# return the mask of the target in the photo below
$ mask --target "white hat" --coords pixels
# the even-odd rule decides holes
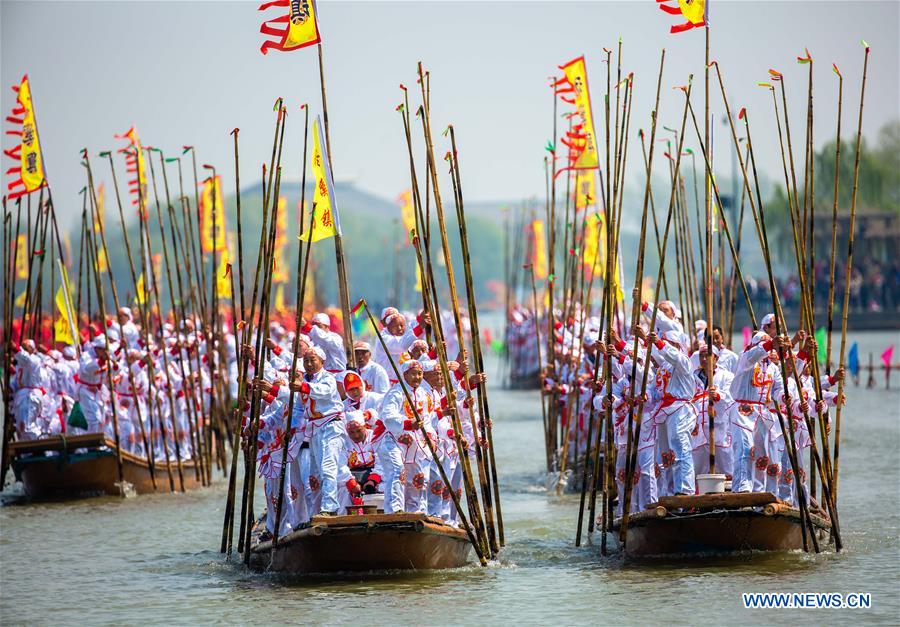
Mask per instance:
[[[322,324],[330,326],[331,321],[328,315],[320,312],[314,315],[311,322],[318,324]]]
[[[91,342],[91,346],[95,348],[107,348],[107,343],[106,339],[104,335],[100,334],[100,335],[95,336]]]
[[[310,337],[308,335],[301,333],[299,336],[299,340],[307,344],[308,345],[312,345],[312,341]]]
[[[769,324],[773,323],[775,321],[775,317],[773,313],[767,313],[762,319],[760,324],[760,328],[764,327]]]
[[[418,368],[424,371],[422,363],[417,360],[413,359],[409,359],[403,363],[400,367],[401,373],[405,374],[408,371],[415,368]]]
[[[346,412],[345,417],[346,423],[355,423],[361,426],[365,426],[365,422],[363,412],[359,410]]]
[[[381,311],[380,319],[382,323],[386,323],[387,319],[391,316],[395,314],[399,313],[399,310],[394,307],[386,307]]]
[[[119,312],[125,314],[130,319],[134,318],[133,317],[132,309],[126,306],[122,306],[124,307],[120,307]]]
[[[439,362],[436,360],[421,360],[420,362],[422,366],[424,372],[432,372],[439,371]]]
[[[748,344],[748,348],[751,348],[763,342],[769,337],[766,333],[761,331],[757,331],[753,336]]]
[[[326,354],[324,350],[320,347],[318,346],[311,346],[310,350],[324,361],[326,358]]]
[[[66,345],[62,350],[62,354],[64,358],[70,359],[74,359],[77,353],[76,352],[75,347],[71,345]]]
[[[368,342],[362,341],[355,341],[353,345],[354,352],[359,350],[364,351],[371,352],[371,348]]]

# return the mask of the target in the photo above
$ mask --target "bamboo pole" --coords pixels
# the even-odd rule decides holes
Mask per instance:
[[[627,539],[627,531],[631,500],[632,477],[637,459],[637,443],[640,437],[644,402],[650,368],[649,368],[653,345],[648,343],[646,353],[640,394],[636,397],[639,402],[635,403],[635,386],[632,382],[627,423],[626,455],[624,495],[620,495],[623,505],[619,533],[619,542],[624,550]],[[685,102],[670,194],[670,198],[662,244],[662,252],[656,284],[659,284],[664,265],[669,233],[672,221],[677,194],[677,179],[680,171],[682,151],[688,112],[693,75],[689,75],[687,86],[679,88],[685,92]],[[636,357],[639,347],[638,326],[633,328],[635,336],[633,350]],[[658,308],[654,306],[650,326],[651,330],[655,328]],[[607,411],[607,423],[610,420],[611,399],[608,395],[610,407]],[[611,383],[608,394],[611,396]]]
[[[428,171],[430,175],[435,204],[435,211],[437,216],[448,284],[450,293],[451,305],[457,336],[459,338],[462,357],[466,361],[466,352],[463,341],[463,332],[461,323],[459,302],[453,269],[452,257],[447,232],[435,161],[429,108],[423,105],[421,117],[426,148]],[[470,500],[475,511],[477,520],[482,521],[481,507],[478,501],[474,488],[472,472],[467,455],[461,454],[460,459],[463,465],[464,482],[467,489],[467,496]],[[427,104],[422,63],[418,62],[418,69],[423,99]],[[455,416],[452,388],[448,387],[447,394],[451,404],[451,411]],[[467,399],[471,399],[471,390],[466,389]],[[440,353],[443,347],[438,346]],[[469,480],[465,479],[468,474]],[[440,314],[436,309],[435,313]]]
[[[484,385],[478,385],[478,403],[481,432],[484,436],[484,450],[480,453],[484,459],[482,463],[486,468],[487,479],[492,490],[483,490],[482,497],[485,504],[485,511],[492,551],[495,555],[505,543],[499,487],[487,390]],[[452,150],[451,161],[457,200],[456,204],[467,296],[468,310],[471,327],[471,340],[477,374],[485,372],[477,310],[475,303],[476,297],[470,259],[469,246],[455,134],[455,128],[449,125]],[[496,511],[496,528],[497,538],[493,538],[494,526],[493,511]],[[481,449],[476,446],[476,455]]]
[[[240,388],[244,383],[239,380],[239,393],[232,414],[231,468],[230,468],[220,552],[231,554],[233,530],[238,452],[240,447],[241,433],[241,424],[240,418],[242,411]],[[238,269],[240,289],[240,320],[234,315],[235,337],[240,360],[241,347],[245,344],[246,335],[242,328],[246,313],[244,295],[243,246],[239,153],[238,138],[239,128],[235,127],[230,133],[233,137],[235,170],[235,183],[238,248]],[[234,275],[232,271],[232,301],[234,302]]]
[[[259,288],[260,273],[263,266],[263,256],[266,246],[268,229],[269,205],[274,177],[276,154],[280,165],[279,132],[283,138],[283,121],[285,117],[285,110],[282,104],[282,98],[277,98],[274,109],[277,113],[268,179],[266,177],[266,167],[263,163],[263,219],[261,225],[260,235],[249,316],[242,319],[246,322],[242,339],[242,357],[239,383],[238,408],[243,411],[248,390],[248,372],[250,359],[243,355],[243,347],[248,344],[247,340],[253,336],[253,325],[256,318],[256,307]],[[247,496],[251,473],[256,471],[250,467],[255,464],[255,450],[250,448],[251,444],[255,445],[252,418],[253,407],[251,401],[251,413],[249,420],[247,439],[244,450],[244,459],[245,463],[242,490],[240,526],[237,549],[239,553],[243,553],[244,542],[248,520],[252,518],[252,503],[248,503]],[[242,265],[240,255],[238,264]],[[260,353],[258,347],[254,354]],[[229,555],[231,545],[229,541]],[[243,276],[243,267],[240,274]]]
[[[302,240],[298,240],[296,299],[295,326],[298,331],[295,335],[292,347],[292,357],[289,379],[292,383],[297,375],[297,367],[299,348],[301,323],[306,290],[306,282],[312,245],[311,236],[304,253]],[[278,543],[284,500],[284,486],[288,463],[288,450],[293,436],[291,428],[295,401],[295,392],[291,388],[283,431],[282,465],[279,481],[275,523],[272,545],[272,556]],[[308,146],[309,112],[308,106],[302,105],[304,112],[304,132],[301,183],[300,225],[301,229],[305,210],[305,198]],[[315,223],[315,211],[310,211],[309,227],[307,232],[311,234]]]
[[[835,64],[834,69],[838,77],[837,120],[835,160],[833,192],[832,231],[830,262],[827,325],[826,374],[831,374],[831,356],[835,287],[836,254],[837,234],[837,222],[839,199],[841,143],[842,100],[843,86],[843,79]],[[837,436],[835,442],[835,457],[834,464],[837,465]],[[844,279],[849,282],[849,275]],[[835,476],[835,489],[837,484]]]
[[[143,421],[143,416],[137,398],[139,391],[136,385],[133,371],[126,358],[126,363],[125,367],[129,385],[135,397],[134,403],[138,419],[139,428],[143,444],[148,460],[148,466],[154,491],[158,490],[155,473],[155,465],[151,459],[153,457]],[[104,219],[97,219],[95,223],[100,236],[100,242],[103,253],[108,263],[107,273],[116,314],[121,309],[115,282],[109,262],[110,258],[106,238]],[[96,202],[96,193],[90,161],[87,153],[85,150],[84,159],[87,171],[88,184],[96,212],[99,208]],[[130,347],[125,334],[121,331],[120,338],[126,357]],[[117,396],[115,388],[110,386],[110,397]]]
[[[120,432],[118,422],[118,405],[114,389],[111,364],[107,363],[105,369],[108,388],[110,392],[110,404],[112,411],[118,485],[121,496],[125,495],[126,485],[123,468],[121,452]],[[104,295],[100,277],[97,248],[93,226],[89,230],[88,245],[89,257],[92,261],[100,315],[100,325],[107,351],[109,350],[110,345],[106,322],[107,318]],[[95,199],[91,188],[89,205],[92,225],[96,223],[96,214]],[[107,361],[112,362],[112,354],[110,352]],[[84,165],[89,168],[85,152],[85,160]]]
[[[339,228],[334,237],[336,262],[338,281],[338,291],[342,315],[345,349],[348,369],[356,369],[355,354],[352,348],[353,339],[349,300],[349,287],[346,263],[344,256],[343,241]],[[334,170],[330,140],[330,134],[323,61],[323,47],[320,42],[317,47],[323,118],[327,157],[333,177]]]
[[[848,242],[848,250],[845,274],[845,286],[842,310],[841,342],[839,354],[840,370],[845,367],[845,352],[850,290],[850,280],[852,268],[855,220],[859,182],[859,176],[865,89],[870,48],[864,41],[865,52],[861,85],[854,168],[854,178],[851,202]],[[836,411],[835,424],[835,443],[833,476],[834,488],[833,495],[836,504],[837,496],[838,482],[841,416],[843,404],[839,402],[843,398],[844,378],[838,384],[838,397],[839,403]]]

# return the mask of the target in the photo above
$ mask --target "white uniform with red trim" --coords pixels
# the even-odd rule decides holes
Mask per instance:
[[[86,432],[103,432],[108,422],[106,412],[110,400],[109,391],[105,385],[106,372],[108,367],[105,360],[101,362],[90,348],[83,351],[79,362],[78,379],[79,387],[78,400],[88,426]]]
[[[303,375],[301,395],[307,421],[306,430],[310,437],[310,488],[315,492],[320,490],[321,498],[320,512],[336,513],[340,507],[338,496],[338,465],[345,435],[343,420],[344,407],[337,390],[337,385],[334,375],[323,368],[313,374],[307,373]]]
[[[15,382],[17,389],[13,398],[13,409],[16,419],[17,438],[23,440],[35,439],[47,435],[46,410],[49,378],[43,363],[42,356],[37,353],[31,354],[20,347],[15,357],[16,367]]]

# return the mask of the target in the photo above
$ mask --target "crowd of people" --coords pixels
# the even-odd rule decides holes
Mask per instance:
[[[343,336],[331,329],[335,320],[320,312],[292,332],[274,320],[269,326],[261,363],[256,363],[253,336],[239,346],[225,321],[217,342],[189,318],[179,330],[166,323],[158,337],[144,333],[128,308],[119,309],[118,318],[78,346],[68,346],[59,353],[25,338],[16,349],[11,378],[17,440],[39,439],[59,434],[105,433],[112,442],[117,428],[122,450],[159,461],[193,456],[196,435],[210,424],[200,410],[211,402],[214,382],[225,375],[228,399],[238,399],[239,359],[247,358],[249,388],[261,397],[258,424],[251,420],[251,402],[245,401],[241,430],[244,449],[255,452],[259,476],[263,478],[267,504],[265,536],[274,532],[282,480],[285,484],[279,533],[284,534],[303,525],[314,515],[338,515],[362,503],[363,494],[382,495],[385,513],[414,512],[439,517],[455,527],[458,523],[451,490],[461,495],[460,455],[473,455],[479,432],[472,392],[485,381],[485,374],[471,372],[461,355],[447,363],[455,393],[449,395],[432,339],[430,316],[412,316],[389,306],[381,313],[381,328],[373,344],[357,340],[352,347],[357,367],[348,369]],[[446,355],[457,356],[460,344],[451,324],[446,326]],[[458,438],[451,422],[450,399],[454,399],[461,431]],[[71,416],[77,405],[85,421],[78,427]]]
[[[363,495],[383,495],[383,511],[423,513],[442,519],[449,525],[459,525],[451,491],[461,496],[460,454],[473,456],[479,432],[470,392],[486,381],[484,373],[471,373],[462,358],[448,362],[455,394],[448,394],[434,347],[427,344],[431,322],[427,314],[411,317],[390,306],[381,312],[381,328],[374,342],[355,341],[353,348],[357,369],[346,369],[342,337],[329,329],[329,317],[319,313],[301,328],[299,339],[276,328],[270,335],[268,356],[261,365],[254,364],[253,386],[262,393],[263,407],[260,415],[257,458],[260,476],[264,478],[268,508],[265,538],[275,530],[281,481],[285,484],[278,534],[298,528],[314,515],[337,515],[363,502]],[[462,432],[457,440],[448,410],[450,399],[454,397]],[[297,376],[291,381],[290,372],[296,357],[290,352],[297,339]],[[285,416],[291,409],[290,432],[284,434]],[[247,344],[242,348],[252,359],[252,348]],[[438,464],[451,482],[446,486]],[[459,346],[455,339],[448,339],[447,345]],[[245,417],[244,432],[251,428]],[[297,395],[291,408],[291,393]]]
[[[611,409],[615,474],[621,515],[626,477],[626,453],[630,424],[637,458],[632,481],[631,512],[640,511],[663,496],[697,494],[696,475],[710,473],[710,429],[708,407],[712,401],[715,471],[725,474],[733,492],[770,492],[785,502],[797,505],[797,482],[785,442],[791,432],[787,422],[783,432],[779,415],[792,422],[800,485],[808,492],[810,435],[804,416],[811,416],[815,426],[821,413],[828,422],[828,408],[838,403],[837,384],[844,375],[842,370],[821,378],[821,397],[818,401],[810,363],[818,353],[814,338],[801,331],[790,337],[776,334],[774,314],[766,315],[747,346],[738,352],[730,350],[718,325],[708,335],[705,321],[696,321],[694,329],[686,333],[679,308],[669,300],[655,305],[645,302],[640,322],[624,340],[615,329],[607,338],[596,317],[587,318],[583,327],[574,319],[555,323],[556,362],[543,368],[542,391],[552,399],[565,437],[556,453],[573,462],[587,453],[589,416],[604,416]],[[604,374],[594,382],[595,368],[609,356],[612,385],[610,390]],[[784,354],[787,380],[783,378],[778,355]],[[650,325],[654,308],[658,309],[654,327]],[[605,428],[601,430],[601,441],[605,442]]]
[[[122,306],[117,313],[117,319],[107,321],[105,329],[85,334],[80,343],[67,345],[58,350],[26,337],[14,349],[10,379],[16,439],[31,440],[62,434],[104,433],[113,441],[117,430],[121,449],[140,457],[163,461],[191,459],[207,424],[203,419],[197,420],[204,394],[208,405],[216,372],[208,366],[218,347],[207,342],[205,334],[197,330],[193,319],[186,319],[180,329],[166,322],[159,336],[143,333],[130,308]],[[226,334],[226,353],[233,366],[235,352],[233,335]]]

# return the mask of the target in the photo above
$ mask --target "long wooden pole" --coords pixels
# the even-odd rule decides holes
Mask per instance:
[[[648,381],[653,344],[647,344],[640,395],[635,396],[635,386],[632,382],[627,423],[626,456],[624,494],[620,496],[623,505],[619,531],[619,542],[623,549],[626,545],[628,521],[630,512],[632,484],[631,480],[637,460],[637,443],[640,439],[644,398]],[[682,88],[685,94],[685,103],[678,146],[670,192],[670,199],[663,236],[660,262],[656,284],[659,285],[665,262],[665,256],[677,195],[677,181],[680,170],[683,144],[687,119],[693,75],[689,75],[687,86]],[[651,330],[655,328],[658,308],[654,306],[650,326]],[[636,332],[633,349],[634,355],[638,356],[639,338]],[[607,411],[607,422],[612,403]],[[636,397],[639,402],[635,402]]]
[[[845,286],[842,313],[841,341],[839,355],[840,368],[844,368],[845,362],[845,353],[850,291],[850,280],[852,268],[855,221],[859,183],[859,177],[862,128],[865,90],[870,49],[866,43],[861,86],[854,168],[854,178],[850,213],[847,262],[844,275],[845,279]],[[845,378],[842,378],[838,386],[838,404],[835,420],[835,443],[833,477],[833,497],[837,500],[841,420],[843,391]]]
[[[342,235],[339,229],[334,238],[339,297],[342,314],[342,319],[344,335],[344,344],[348,368],[356,369],[355,354],[352,348],[353,343],[352,326],[349,302],[349,292],[348,277],[343,245]],[[327,156],[332,175],[334,171],[330,138],[330,132],[325,83],[323,59],[323,47],[320,42],[317,47],[323,118]]]
[[[306,289],[306,283],[312,246],[312,241],[308,242],[304,251],[302,240],[298,240],[295,327],[298,331],[295,335],[292,347],[292,356],[289,379],[292,383],[297,375],[297,366],[299,355],[300,332]],[[291,388],[283,431],[282,459],[276,510],[275,527],[273,532],[272,551],[273,555],[279,539],[284,500],[284,487],[288,464],[287,460],[290,443],[293,438],[292,423],[295,401],[295,391]],[[304,116],[304,134],[301,182],[300,226],[302,230],[305,205],[306,176],[308,149],[309,107],[303,104]],[[309,226],[307,232],[311,234],[315,223],[315,211],[310,211]],[[301,494],[300,498],[306,498]]]
[[[839,200],[841,148],[842,97],[843,89],[843,78],[835,64],[834,69],[838,77],[837,120],[835,159],[833,194],[832,230],[830,264],[827,323],[826,344],[826,374],[831,374],[831,358],[835,285],[837,233],[837,223]],[[835,466],[837,454],[837,437],[835,443]],[[845,280],[849,281],[849,276]]]
[[[479,384],[478,389],[479,426],[484,438],[484,445],[481,454],[484,458],[482,463],[486,468],[491,490],[483,490],[483,498],[485,505],[489,536],[494,554],[505,544],[500,497],[491,420],[486,387]],[[477,374],[485,372],[476,304],[476,297],[470,259],[469,244],[463,198],[456,140],[454,127],[450,125],[452,171],[457,200],[456,204],[462,256],[464,265],[468,310],[471,327],[471,340]],[[493,538],[494,526],[493,512],[496,512],[496,528],[497,538]],[[476,446],[476,454],[482,448]]]

